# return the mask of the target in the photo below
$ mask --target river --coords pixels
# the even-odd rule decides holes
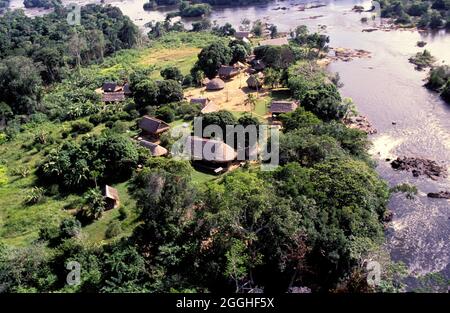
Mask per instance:
[[[429,158],[450,166],[450,106],[445,104],[438,96],[423,87],[427,72],[417,72],[407,59],[421,49],[415,45],[420,39],[427,42],[426,49],[441,62],[450,64],[450,35],[443,32],[430,34],[407,30],[362,32],[363,28],[371,27],[360,22],[361,17],[369,14],[351,12],[353,5],[364,5],[368,10],[371,1],[331,0],[319,2],[326,6],[301,11],[299,5],[312,2],[304,1],[278,1],[265,5],[234,8],[214,8],[210,18],[219,24],[230,23],[237,28],[244,17],[253,21],[258,19],[278,25],[278,31],[287,31],[303,24],[313,31],[318,30],[321,25],[326,25],[324,32],[330,36],[330,46],[363,49],[371,52],[371,58],[354,60],[350,62],[337,61],[329,65],[330,71],[339,73],[344,85],[341,90],[342,95],[353,99],[360,113],[367,116],[379,132],[371,137],[374,144],[371,150],[372,155],[378,162],[377,171],[392,186],[405,182],[418,186],[419,194],[411,201],[402,194],[394,194],[388,206],[394,213],[393,220],[386,232],[387,246],[393,260],[402,261],[408,266],[410,275],[408,283],[414,287],[414,277],[437,271],[450,280],[450,201],[427,198],[426,193],[441,190],[450,190],[450,179],[431,180],[423,177],[415,178],[408,172],[393,171],[385,159],[403,155]],[[162,20],[170,8],[163,11],[144,11],[142,7],[145,0],[135,0],[105,1],[117,6],[137,24],[142,27],[147,21]],[[21,0],[12,0],[12,6],[20,7]],[[83,3],[100,1],[79,0],[74,2]],[[285,6],[286,10],[278,9]]]

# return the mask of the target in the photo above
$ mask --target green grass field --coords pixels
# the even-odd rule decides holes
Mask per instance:
[[[115,56],[108,59],[99,67],[99,74],[107,76],[109,75],[113,77],[129,71],[130,69],[138,67],[149,67],[153,70],[149,78],[157,79],[161,79],[160,72],[163,69],[170,66],[175,66],[179,68],[183,75],[189,74],[190,70],[197,60],[197,56],[201,49],[207,45],[218,40],[225,40],[207,33],[198,32],[196,33],[169,33],[162,38],[152,43],[150,47],[143,48],[135,50],[125,50],[118,52]]]

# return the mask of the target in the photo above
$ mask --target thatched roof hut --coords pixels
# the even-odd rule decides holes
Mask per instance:
[[[123,86],[118,84],[114,82],[104,82],[102,86],[97,92],[101,93],[102,97],[102,101],[106,103],[110,103],[124,101],[126,96],[131,94],[131,93],[128,82],[127,84],[126,82]]]
[[[152,117],[145,115],[139,122],[139,126],[141,130],[151,135],[160,134],[168,130],[169,130],[170,126],[166,123],[165,122],[154,117]]]
[[[259,45],[262,46],[266,45],[271,46],[280,46],[287,45],[289,44],[288,39],[287,37],[282,37],[280,38],[276,38],[264,40],[259,42]]]
[[[104,82],[101,89],[102,89],[103,92],[112,92],[119,91],[120,87],[120,86],[116,85],[118,84],[114,82]]]
[[[109,103],[125,101],[125,96],[124,92],[120,92],[120,91],[118,92],[104,92],[102,95],[102,102]]]
[[[275,114],[273,113],[278,114],[292,112],[298,107],[298,103],[295,101],[272,101],[269,111],[270,113]]]
[[[260,72],[258,74],[252,75],[248,78],[246,82],[249,88],[254,89],[261,88],[263,84],[264,78],[264,74]]]
[[[129,83],[125,83],[122,88],[123,91],[125,95],[130,95],[132,93],[130,89]]]
[[[217,163],[227,163],[232,161],[236,159],[237,155],[236,151],[233,148],[222,141],[202,138],[194,136],[188,136],[185,143],[184,152],[185,153],[190,156],[192,160],[199,160]]]
[[[232,66],[221,66],[219,70],[218,74],[221,79],[229,79],[239,74],[239,69]]]
[[[220,110],[221,109],[220,106],[216,105],[214,102],[210,101],[202,108],[201,113],[205,114],[206,113],[216,112]]]
[[[165,148],[155,143],[145,140],[140,140],[139,143],[142,146],[148,149],[149,150],[151,155],[154,156],[163,156],[168,154],[168,150]]]
[[[247,66],[243,63],[239,61],[237,61],[234,65],[233,63],[233,67],[240,69],[245,69]]]
[[[265,69],[266,68],[266,64],[263,61],[259,60],[256,60],[252,61],[252,68],[256,71],[261,71]]]
[[[225,86],[225,84],[223,80],[219,78],[215,78],[211,80],[206,84],[206,90],[214,91],[215,90],[220,90],[224,88]]]
[[[105,209],[107,210],[111,209],[116,208],[120,205],[120,201],[119,197],[118,190],[106,184],[102,192],[104,198],[105,204]]]
[[[250,38],[252,37],[252,33],[249,31],[238,31],[236,32],[235,32],[234,36],[236,39],[240,39],[243,40],[245,38]]]
[[[208,104],[209,100],[208,98],[191,98],[190,101],[191,104],[200,104],[202,108],[206,106]]]

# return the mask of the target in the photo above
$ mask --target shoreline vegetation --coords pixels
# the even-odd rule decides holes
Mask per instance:
[[[432,68],[429,72],[427,82],[425,85],[427,88],[440,94],[441,98],[449,104],[450,104],[450,67],[447,65],[437,66]]]
[[[433,30],[442,29],[450,29],[450,2],[447,0],[437,0],[415,1],[384,0],[380,1],[381,9],[381,18],[389,18],[393,19],[394,23],[406,27],[416,27],[420,29],[429,29]]]
[[[75,29],[66,26],[64,10],[31,20],[21,12],[9,12],[0,18],[0,42],[10,43],[0,47],[0,127],[0,223],[0,283],[7,292],[259,292],[402,292],[406,266],[391,261],[383,247],[385,226],[392,215],[387,206],[391,191],[374,169],[374,162],[368,155],[370,122],[358,117],[352,100],[341,98],[339,76],[330,74],[320,65],[330,48],[328,35],[311,32],[304,26],[298,26],[282,44],[257,45],[263,39],[284,39],[275,26],[258,21],[243,20],[242,24],[253,36],[244,40],[235,38],[236,30],[229,24],[212,26],[205,18],[190,32],[180,23],[161,22],[149,23],[149,33],[142,36],[133,23],[116,8],[109,6],[88,5],[81,9],[83,23]],[[261,171],[258,163],[247,161],[220,175],[208,174],[195,167],[196,163],[167,156],[154,156],[138,142],[143,134],[140,121],[151,116],[169,128],[179,126],[191,129],[193,117],[202,116],[204,125],[259,125],[263,123],[282,128],[280,136],[280,166],[273,172]],[[80,285],[65,285],[65,260],[77,260],[83,267],[84,275]],[[368,286],[364,260],[375,259],[382,263],[381,284],[376,287]],[[447,68],[430,74],[430,84],[444,93],[448,84]],[[185,98],[193,94],[200,95],[200,100],[215,96],[217,110],[202,114],[202,106]],[[102,188],[111,185],[120,197],[120,206],[107,210]],[[270,103],[277,102],[301,104],[290,110],[275,116],[269,111]],[[335,50],[341,58],[371,57],[367,51]],[[120,89],[121,101],[105,101],[103,97],[108,86]],[[163,133],[154,144],[169,150],[176,140]],[[219,78],[224,68],[233,72],[238,66],[243,68],[238,75]],[[239,108],[230,104],[236,95],[245,96]],[[188,12],[200,4],[179,4]],[[28,32],[9,31],[25,25]],[[354,126],[347,127],[353,121],[367,130],[363,131]],[[247,86],[239,81],[242,77],[254,83]],[[208,91],[209,86],[223,91]],[[205,1],[212,5],[222,1]]]
[[[415,68],[420,71],[426,69],[424,68],[429,68],[433,66],[433,65],[436,61],[436,58],[433,57],[429,51],[425,49],[423,52],[417,52],[415,56],[409,58],[409,62],[415,65]]]

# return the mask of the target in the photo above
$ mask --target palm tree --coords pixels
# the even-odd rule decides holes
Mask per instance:
[[[247,98],[244,102],[245,106],[249,105],[251,109],[251,113],[254,110],[257,102],[257,98],[252,94],[248,94]]]
[[[258,98],[259,92],[259,86],[260,80],[258,76],[258,75],[255,74],[250,76],[256,81],[256,94]]]

